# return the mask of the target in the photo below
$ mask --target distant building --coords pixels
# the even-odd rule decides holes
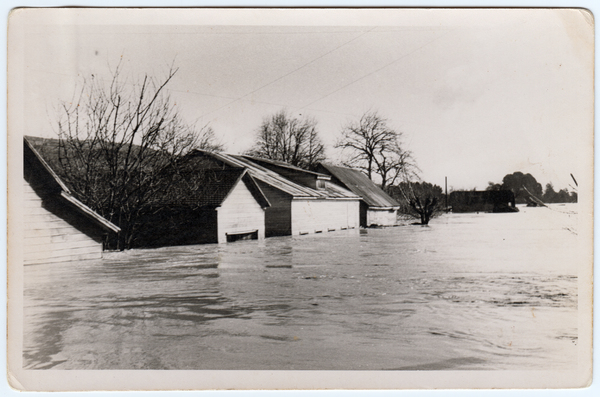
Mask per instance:
[[[514,193],[510,190],[491,190],[489,191],[455,191],[450,193],[449,198],[449,205],[454,213],[473,212],[515,212],[519,210],[515,207],[515,198]]]
[[[73,197],[69,189],[40,155],[27,138],[24,138],[24,199],[22,205],[22,214],[24,230],[24,265],[76,261],[102,258],[103,240],[108,233],[117,233],[121,230],[110,222]]]
[[[362,172],[351,168],[331,165],[330,164],[320,163],[317,168],[318,171],[332,176],[331,181],[351,191],[362,198],[360,204],[360,226],[364,227],[373,226],[391,226],[397,224],[397,212],[401,205],[381,189]]]
[[[265,195],[271,206],[265,209],[265,233],[266,237],[326,232],[336,230],[358,228],[359,224],[358,214],[360,197],[330,181],[330,176],[298,168],[285,163],[245,156],[199,151],[195,151],[194,155],[205,160],[203,168],[221,170],[234,168],[241,169],[247,169],[249,174],[257,183],[260,189]]]

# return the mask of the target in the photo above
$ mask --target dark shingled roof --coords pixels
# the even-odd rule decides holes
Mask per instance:
[[[326,171],[335,177],[348,189],[357,195],[362,197],[364,202],[370,207],[381,208],[398,207],[401,205],[386,193],[374,183],[361,171],[345,167],[329,165],[331,164],[320,163],[320,169]]]
[[[255,182],[245,169],[205,170],[201,163],[206,160],[192,156],[182,157],[176,176],[167,172],[167,178],[174,178],[166,183],[163,193],[149,203],[153,206],[172,206],[197,208],[206,207],[219,207],[240,179],[246,185],[261,207],[265,208],[271,205]],[[59,167],[59,140],[57,139],[28,136],[24,138],[46,163],[50,170]],[[65,190],[70,189],[61,181]],[[58,176],[54,174],[59,181]]]
[[[172,206],[185,206],[194,208],[209,207],[219,207],[225,200],[236,185],[241,182],[245,184],[257,201],[261,207],[265,208],[270,206],[268,201],[256,183],[248,173],[246,169],[240,168],[233,168],[220,170],[208,169],[203,169],[197,166],[203,159],[193,158],[189,158],[183,170],[170,187],[166,193],[157,204]]]
[[[24,137],[24,174],[26,179],[30,178],[34,178],[41,181],[45,190],[56,196],[60,196],[63,199],[76,211],[82,214],[89,219],[102,228],[116,233],[120,231],[120,228],[109,221],[75,198],[69,189],[40,154],[32,144],[30,137]]]

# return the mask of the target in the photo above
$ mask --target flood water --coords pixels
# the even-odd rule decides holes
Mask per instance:
[[[514,214],[448,214],[432,220],[429,227],[408,226],[380,229],[355,230],[216,245],[201,245],[107,253],[101,261],[25,266],[24,368],[29,369],[190,369],[321,370],[568,369],[577,366],[577,263],[572,262],[577,239],[575,205],[522,209]]]

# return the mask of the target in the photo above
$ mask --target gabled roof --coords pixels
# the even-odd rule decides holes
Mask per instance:
[[[197,170],[203,167],[192,157],[183,157],[178,170],[179,178],[166,186],[162,194],[150,203],[154,205],[185,206],[196,208],[205,207],[219,207],[240,179],[250,191],[262,208],[270,207],[270,204],[252,177],[243,169],[232,169],[219,171],[215,170],[199,175]],[[25,136],[25,139],[30,147],[37,152],[39,158],[45,165],[47,171],[51,173],[55,184],[61,184],[58,188],[72,195],[68,187],[57,175],[51,167],[59,165],[59,153],[60,143],[58,139]]]
[[[386,193],[374,183],[361,171],[347,167],[335,166],[328,164],[320,163],[320,166],[340,181],[343,185],[354,193],[362,197],[364,202],[370,207],[381,208],[399,207],[401,205]]]
[[[35,167],[35,171],[36,177],[43,179],[43,183],[46,189],[60,195],[64,199],[71,205],[73,209],[82,214],[102,228],[116,233],[120,231],[120,228],[109,221],[84,204],[73,196],[68,188],[42,157],[29,141],[29,137],[24,137],[24,167]]]
[[[270,204],[254,180],[248,173],[246,169],[240,168],[233,168],[217,170],[212,169],[208,170],[201,174],[198,173],[198,168],[193,168],[198,162],[193,158],[187,158],[186,163],[175,181],[167,189],[164,196],[161,196],[160,201],[155,204],[159,205],[176,206],[185,206],[194,208],[209,207],[220,207],[239,182],[244,183],[258,203],[263,208],[269,207]]]
[[[260,181],[286,193],[296,198],[333,199],[359,199],[359,197],[344,188],[328,183],[325,189],[313,189],[291,181],[274,171],[260,165],[245,156],[237,156],[198,150],[194,153],[204,156],[209,156],[231,167],[243,168],[247,169],[249,174],[255,179]]]

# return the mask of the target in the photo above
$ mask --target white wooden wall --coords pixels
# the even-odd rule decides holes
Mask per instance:
[[[102,244],[99,236],[97,241],[74,227],[61,218],[42,207],[42,200],[26,181],[24,191],[23,215],[24,229],[24,264],[41,264],[93,259],[98,259],[102,257]]]
[[[384,226],[392,226],[397,224],[397,211],[382,210],[378,210],[369,208],[367,211],[367,226],[373,225]]]
[[[295,200],[292,201],[292,235],[320,232],[324,233],[335,230],[357,228],[359,227],[359,200]]]
[[[265,211],[262,209],[244,183],[241,180],[234,188],[223,204],[218,209],[218,242],[222,243],[226,242],[226,233],[244,232],[254,230],[258,230],[258,239],[265,239]]]

